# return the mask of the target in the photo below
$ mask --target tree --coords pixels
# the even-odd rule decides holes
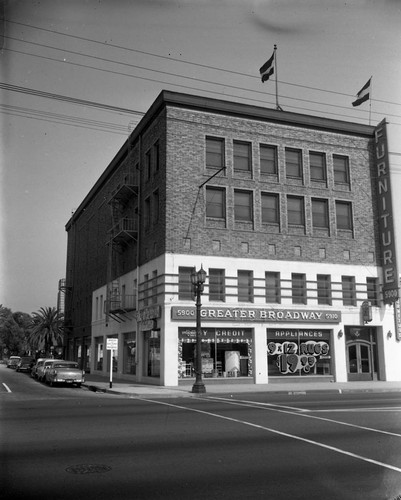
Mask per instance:
[[[30,346],[28,340],[29,330],[32,323],[32,318],[29,314],[21,312],[13,313],[10,309],[0,305],[0,345],[2,348],[3,354],[8,356],[13,355],[22,355],[30,352]]]
[[[47,355],[54,347],[63,345],[63,314],[54,307],[41,307],[38,312],[31,313],[33,321],[30,330],[29,341],[33,348],[37,350],[44,350]]]

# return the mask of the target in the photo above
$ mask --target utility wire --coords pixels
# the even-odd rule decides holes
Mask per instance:
[[[110,47],[141,54],[158,58],[190,65],[197,67],[210,69],[216,71],[243,76],[254,79],[260,79],[260,76],[251,75],[236,71],[199,63],[182,59],[171,57],[131,48],[119,45],[100,41],[76,35],[69,34],[32,25],[9,20],[5,18],[5,22],[19,25],[50,33],[100,45],[104,47]],[[354,95],[343,93],[336,91],[328,90],[282,81],[280,81],[280,84],[292,86],[310,90],[328,93],[343,96],[350,98],[354,97]],[[396,103],[382,100],[374,99],[374,101],[392,105],[396,105],[401,106],[401,103]]]

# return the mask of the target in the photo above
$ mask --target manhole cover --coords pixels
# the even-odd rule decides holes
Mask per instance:
[[[111,470],[111,467],[106,465],[98,464],[81,464],[77,465],[71,466],[66,469],[67,472],[74,474],[83,474],[102,473],[107,472]]]

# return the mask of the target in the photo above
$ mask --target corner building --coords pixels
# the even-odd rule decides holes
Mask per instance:
[[[139,382],[171,386],[193,383],[196,339],[195,305],[190,273],[202,266],[207,274],[202,301],[202,370],[206,385],[217,380],[228,383],[235,378],[253,384],[292,380],[332,380],[340,382],[359,380],[401,380],[401,345],[395,326],[395,306],[383,302],[383,272],[377,202],[374,127],[178,93],[163,90],[66,225],[68,240],[65,308],[68,356],[93,373],[108,374],[112,365],[115,376]],[[117,339],[118,351],[107,349],[108,338]]]

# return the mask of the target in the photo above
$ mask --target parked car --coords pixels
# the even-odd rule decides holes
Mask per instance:
[[[45,358],[41,363],[37,363],[36,368],[36,377],[40,382],[44,382],[45,380],[45,374],[46,370],[48,370],[51,365],[55,360],[53,358],[51,359]]]
[[[7,362],[7,368],[9,368],[16,369],[17,365],[21,358],[19,357],[21,356],[10,356]]]
[[[71,361],[55,360],[51,360],[53,362],[45,362],[45,382],[52,386],[63,383],[72,385],[75,384],[79,388],[84,381],[85,372],[78,368],[78,363]],[[47,363],[50,366],[46,367]]]
[[[34,363],[34,358],[32,357],[27,357],[23,356],[19,361],[16,367],[16,371],[20,372],[24,371],[25,372],[30,372]]]
[[[31,376],[36,379],[38,378],[37,371],[38,373],[38,368],[41,366],[43,366],[44,361],[48,360],[50,358],[38,358],[32,367],[31,372]]]

